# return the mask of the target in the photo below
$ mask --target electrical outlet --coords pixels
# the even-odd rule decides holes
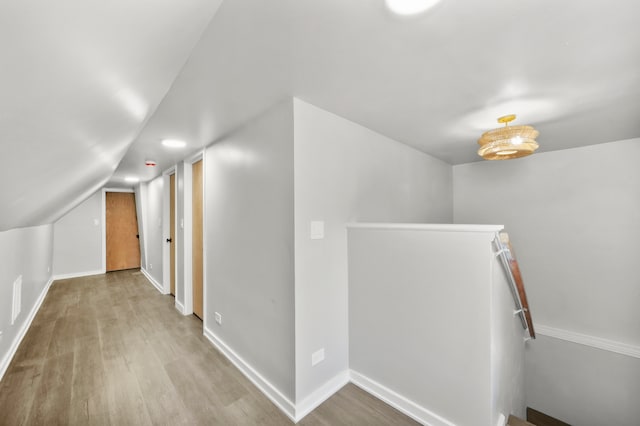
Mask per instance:
[[[322,348],[312,354],[311,359],[311,365],[314,366],[324,360],[325,356],[324,348]]]
[[[215,320],[216,323],[220,325],[222,324],[222,317],[220,313],[216,312],[215,312],[214,316]]]
[[[153,264],[150,264],[149,267],[151,271],[153,268]]]

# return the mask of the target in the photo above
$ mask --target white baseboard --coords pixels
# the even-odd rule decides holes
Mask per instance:
[[[49,289],[55,279],[52,276],[46,284],[25,320],[19,330],[17,335],[15,337],[9,350],[0,363],[0,380],[2,379],[12,360],[16,353],[19,346],[26,334],[31,324],[44,300],[47,294]]]
[[[424,425],[433,426],[456,426],[455,424],[423,407],[379,383],[351,369],[350,374],[351,382],[362,389],[390,405],[411,418]]]
[[[185,315],[184,311],[185,313],[184,305],[175,298],[175,307],[181,315]]]
[[[209,329],[204,328],[204,334],[207,339],[228,359],[266,396],[286,415],[294,422],[297,422],[296,417],[296,406],[274,386],[223,342]]]
[[[162,285],[155,280],[152,276],[146,269],[141,267],[140,271],[142,272],[142,273],[153,286],[162,294],[168,294],[164,289]]]
[[[623,343],[592,336],[561,329],[536,324],[535,329],[538,334],[587,346],[636,358],[640,358],[640,346],[631,345]]]
[[[53,278],[54,282],[56,280],[75,278],[89,276],[103,274],[107,273],[106,272],[105,270],[101,269],[102,270],[98,270],[79,272],[71,273],[54,275]]]
[[[296,423],[304,418],[308,414],[328,399],[343,387],[350,382],[349,370],[345,370],[335,376],[300,402],[296,404],[296,414],[295,419]]]

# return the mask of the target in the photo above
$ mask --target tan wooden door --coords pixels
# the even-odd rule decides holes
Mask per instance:
[[[136,268],[140,268],[140,249],[138,235],[138,228],[136,212],[135,193],[119,192],[106,192],[106,271],[112,271]]]
[[[203,317],[203,173],[202,160],[193,164],[192,171],[192,178],[193,182],[192,187],[192,223],[192,268],[193,290],[193,310],[195,315],[202,319]]]
[[[170,177],[170,241],[169,239],[170,247],[170,294],[175,296],[175,230],[175,223],[176,217],[175,206],[176,208],[175,201],[176,189],[175,174],[171,174]]]

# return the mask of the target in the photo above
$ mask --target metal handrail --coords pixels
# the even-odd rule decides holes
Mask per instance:
[[[528,302],[521,273],[510,242],[508,234],[505,232],[496,233],[493,243],[496,249],[496,256],[500,258],[501,262],[510,285],[509,285],[516,307],[514,314],[520,317],[523,327],[528,331],[530,338],[535,339],[535,333]]]

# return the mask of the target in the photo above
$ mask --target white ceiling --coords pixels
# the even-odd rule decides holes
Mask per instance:
[[[223,2],[202,0],[162,1],[112,1],[62,0],[58,2],[10,0],[0,6],[0,42],[2,46],[3,96],[0,100],[1,144],[5,166],[2,171],[0,230],[50,221],[107,182],[112,186],[122,185],[127,174],[149,180],[177,161],[207,145],[285,97],[295,96],[453,164],[477,161],[476,141],[482,132],[496,126],[495,118],[510,113],[518,114],[517,124],[533,124],[540,132],[540,152],[640,137],[640,4],[631,0],[602,2],[571,0],[444,0],[431,11],[416,17],[397,17],[387,10],[383,0],[227,0]],[[189,144],[184,150],[170,151],[160,145],[162,138],[181,138]],[[144,167],[145,159],[156,160],[157,168]]]

